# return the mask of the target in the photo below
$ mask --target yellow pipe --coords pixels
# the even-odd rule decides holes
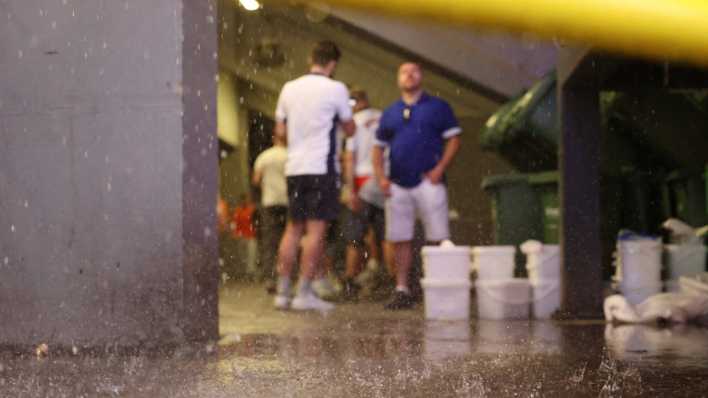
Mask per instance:
[[[708,66],[708,0],[324,0],[331,5],[362,9],[398,16],[420,18],[448,23],[518,32],[531,32],[543,38],[552,39],[556,38],[614,52],[663,60],[681,60]]]

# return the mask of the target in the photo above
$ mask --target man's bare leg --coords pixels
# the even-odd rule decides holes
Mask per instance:
[[[283,307],[287,306],[286,300],[290,293],[290,289],[292,270],[295,263],[305,224],[302,222],[288,221],[285,231],[281,239],[278,252],[277,267],[278,277],[277,288],[276,307]]]

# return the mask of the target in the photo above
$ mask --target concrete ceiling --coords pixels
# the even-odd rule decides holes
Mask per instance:
[[[383,108],[398,98],[396,71],[399,64],[412,59],[421,62],[425,68],[425,86],[429,92],[441,96],[450,102],[459,117],[485,118],[499,107],[501,102],[532,82],[546,70],[528,49],[524,52],[513,46],[514,42],[510,39],[491,38],[471,32],[465,34],[439,27],[431,28],[438,39],[418,40],[412,34],[418,27],[400,22],[387,22],[383,20],[356,20],[353,15],[337,11],[335,17],[329,13],[317,14],[299,7],[267,7],[256,12],[248,12],[240,8],[235,1],[221,0],[220,66],[239,78],[245,105],[272,117],[278,93],[283,84],[307,71],[307,56],[312,45],[318,40],[327,39],[335,41],[342,48],[343,56],[335,78],[367,90],[374,105]],[[281,66],[265,66],[257,50],[263,43],[276,45],[283,57]],[[505,51],[518,56],[514,60],[504,58]],[[496,49],[492,55],[482,54],[485,48]],[[423,53],[434,55],[434,61]],[[426,52],[437,46],[436,52]],[[423,36],[433,37],[433,32]]]

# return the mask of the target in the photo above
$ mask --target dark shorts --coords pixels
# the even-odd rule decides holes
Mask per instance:
[[[287,185],[289,204],[289,215],[290,219],[295,221],[318,220],[323,220],[328,221],[335,220],[339,214],[340,206],[339,177],[335,174],[326,174],[322,175],[300,175],[287,177]]]
[[[355,244],[362,244],[369,227],[372,227],[374,232],[376,241],[380,242],[384,240],[385,222],[385,214],[384,210],[362,200],[362,207],[359,212],[354,212],[349,209],[347,211],[347,215],[344,227],[344,236],[348,243]]]

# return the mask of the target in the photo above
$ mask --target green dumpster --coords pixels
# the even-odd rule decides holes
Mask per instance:
[[[529,181],[540,201],[542,210],[541,217],[543,228],[543,237],[542,241],[547,244],[557,244],[559,241],[559,236],[561,224],[561,216],[559,186],[559,172],[554,171],[529,175]]]
[[[494,228],[494,243],[498,245],[512,245],[517,247],[528,239],[543,240],[543,231],[541,202],[536,192],[530,183],[527,175],[521,174],[511,174],[486,177],[482,183],[482,188],[491,196],[492,210],[492,217]],[[523,253],[517,250],[516,259],[516,276],[525,276],[525,259]]]
[[[557,169],[557,152],[559,137],[556,108],[556,73],[551,73],[532,86],[529,90],[506,103],[488,119],[480,134],[480,145],[485,150],[491,150],[499,153],[518,169],[523,172],[533,172]]]
[[[663,187],[664,217],[674,217],[680,219],[689,224],[695,226],[702,226],[708,223],[708,196],[706,178],[707,172],[675,171],[667,176]]]

